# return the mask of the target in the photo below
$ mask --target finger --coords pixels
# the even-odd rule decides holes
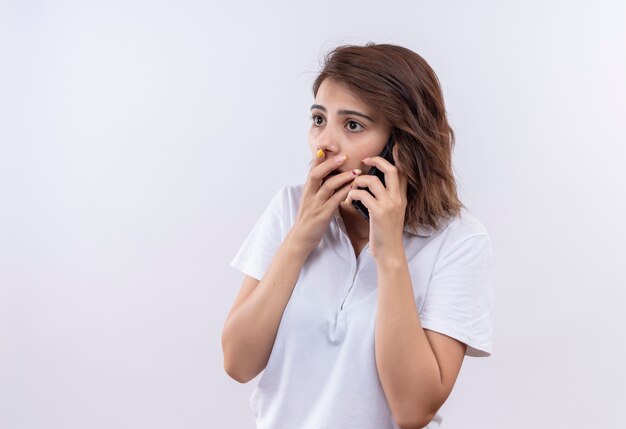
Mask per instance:
[[[361,161],[366,165],[371,166],[376,166],[379,170],[383,172],[385,181],[385,185],[389,192],[394,193],[399,192],[399,186],[398,171],[396,166],[395,166],[385,159],[379,156],[374,156],[376,157],[367,158]]]
[[[367,208],[370,212],[375,209],[375,207],[379,204],[376,200],[370,193],[365,190],[361,190],[352,188],[349,192],[346,201],[349,202],[356,200],[361,201]]]
[[[325,205],[328,209],[330,216],[338,208],[341,202],[345,200],[349,193],[351,189],[351,183],[349,182],[343,186],[338,189],[327,201]]]
[[[320,189],[326,176],[332,171],[340,168],[347,158],[348,157],[344,155],[332,157],[327,157],[325,152],[321,149],[318,149],[314,156],[314,158],[311,163],[311,166],[305,187],[305,192],[309,195],[316,195]]]
[[[337,155],[339,156],[329,157],[322,162],[311,170],[310,175],[311,181],[311,185],[314,186],[316,191],[320,188],[324,181],[329,178],[329,174],[337,169],[336,173],[340,173],[342,166],[345,162],[348,156],[345,155]]]
[[[347,185],[351,185],[356,177],[361,173],[361,169],[355,169],[350,171],[344,172],[326,179],[318,192],[321,197],[326,200],[330,198],[332,194],[336,193],[341,186]]]
[[[363,176],[356,177],[353,183],[353,188],[369,188],[372,193],[373,193],[375,198],[379,201],[383,199],[388,198],[388,191],[377,176],[371,175],[361,175]]]
[[[319,149],[314,153],[312,158],[309,164],[309,170],[304,188],[304,192],[307,193],[312,190],[311,177],[311,173],[315,167],[324,162],[325,158],[325,152],[321,149],[317,148]]]
[[[309,163],[309,172],[318,165],[325,161],[326,158],[325,153],[323,150],[318,148],[316,152],[314,153],[312,158],[310,162]]]

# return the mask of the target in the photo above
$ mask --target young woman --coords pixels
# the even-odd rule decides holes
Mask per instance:
[[[436,75],[421,56],[401,46],[369,44],[362,46],[342,46],[331,52],[313,86],[312,124],[308,136],[313,159],[306,183],[279,189],[230,264],[246,275],[225,323],[222,339],[225,372],[243,384],[265,371],[250,399],[258,429],[384,428],[439,428],[443,417],[437,412],[451,393],[465,356],[488,357],[492,351],[492,286],[493,254],[487,230],[458,199],[452,164],[454,134],[447,121],[442,92]],[[378,155],[391,139],[393,163]],[[366,173],[375,166],[384,174],[384,185],[378,177]],[[369,220],[352,203],[359,200],[369,211]]]

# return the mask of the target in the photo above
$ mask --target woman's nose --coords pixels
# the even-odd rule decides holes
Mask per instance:
[[[325,152],[334,153],[338,153],[339,149],[340,149],[339,140],[334,136],[332,132],[328,132],[328,130],[325,130],[317,136],[316,143],[318,149],[322,149]]]

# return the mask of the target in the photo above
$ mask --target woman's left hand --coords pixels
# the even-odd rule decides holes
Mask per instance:
[[[377,260],[387,257],[397,257],[403,250],[403,239],[404,221],[407,204],[407,178],[398,168],[379,155],[371,158],[367,158],[362,161],[366,166],[376,166],[384,175],[386,187],[382,184],[379,178],[373,175],[364,174],[356,177],[353,182],[353,189],[349,192],[346,202],[351,204],[351,200],[359,200],[369,209],[370,222],[369,245],[372,256]],[[394,164],[398,165],[395,146],[393,152]],[[367,190],[359,190],[358,187],[368,187],[374,195],[373,197]]]

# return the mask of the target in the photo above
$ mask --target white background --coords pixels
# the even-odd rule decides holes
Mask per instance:
[[[312,97],[310,86],[324,54],[341,43],[397,43],[416,51],[428,61],[441,80],[450,121],[456,133],[455,168],[462,200],[489,229],[496,261],[494,355],[488,359],[466,358],[456,385],[442,412],[445,428],[616,428],[626,399],[625,350],[626,137],[626,8],[622,1],[495,1],[315,2],[99,1],[0,1],[0,427],[4,429],[163,428],[254,428],[248,399],[259,378],[243,386],[224,373],[220,337],[225,318],[244,275],[227,266],[267,203],[281,186],[305,182],[310,156],[306,138]]]

